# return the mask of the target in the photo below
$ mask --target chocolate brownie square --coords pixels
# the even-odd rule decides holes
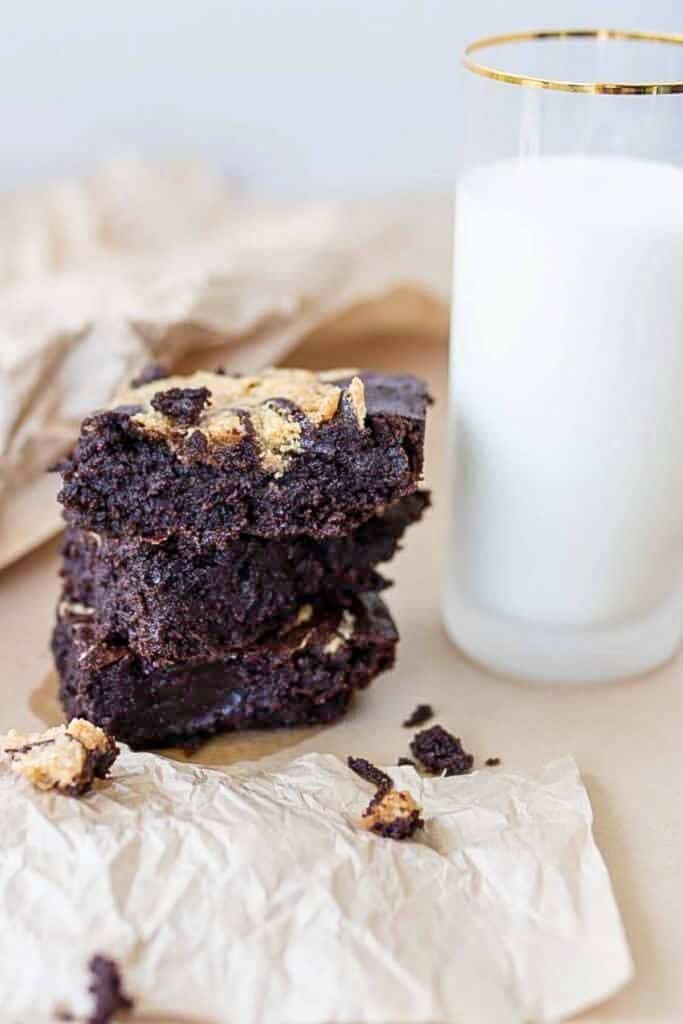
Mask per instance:
[[[382,589],[386,584],[374,567],[393,556],[406,527],[420,518],[430,499],[425,491],[405,497],[365,522],[347,537],[322,540],[301,536],[272,541],[249,536],[221,545],[200,546],[187,536],[172,537],[158,544],[126,538],[112,538],[73,528],[67,530],[63,548],[64,601],[96,617],[101,640],[129,647],[151,664],[161,665],[220,653],[225,649],[252,644],[268,633],[294,623],[303,606],[323,600],[348,604],[352,595]]]
[[[303,534],[318,538],[344,536],[381,508],[415,491],[421,476],[427,394],[424,383],[415,377],[339,371],[318,374],[303,370],[273,369],[251,377],[204,372],[146,383],[123,394],[116,407],[86,419],[73,453],[60,465],[63,481],[60,497],[68,524],[104,535],[160,541],[177,534],[190,535],[197,544],[223,544],[245,534],[275,539]]]
[[[53,650],[60,677],[60,697],[66,714],[85,717],[136,748],[187,743],[222,731],[255,727],[290,726],[332,722],[345,712],[355,692],[367,686],[376,675],[392,666],[398,635],[382,599],[371,593],[356,598],[349,607],[309,609],[293,627],[238,651],[189,660],[172,666],[154,667],[125,646],[116,646],[100,641],[93,616],[62,606],[53,635]]]

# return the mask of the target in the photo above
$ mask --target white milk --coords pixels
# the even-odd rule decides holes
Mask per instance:
[[[619,157],[546,157],[497,163],[465,173],[457,188],[452,372],[454,491],[445,616],[451,636],[472,656],[513,674],[552,678],[603,678],[644,670],[672,655],[680,640],[679,583],[683,539],[683,171],[670,165]]]

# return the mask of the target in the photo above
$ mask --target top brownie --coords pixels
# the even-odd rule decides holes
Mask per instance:
[[[347,534],[379,509],[414,491],[421,476],[427,395],[424,383],[416,377],[333,371],[318,374],[303,370],[271,369],[250,377],[203,371],[151,381],[129,389],[113,408],[85,419],[74,452],[59,467],[64,479],[60,497],[68,523],[103,534],[161,540],[173,534],[189,534],[201,541],[217,544],[244,534],[274,538],[302,534],[321,538]]]

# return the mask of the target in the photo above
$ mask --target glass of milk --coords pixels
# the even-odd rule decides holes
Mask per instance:
[[[604,31],[530,33],[479,41],[466,51],[464,79],[464,143],[456,190],[451,372],[451,436],[452,500],[444,609],[448,634],[465,654],[494,671],[531,680],[568,683],[610,680],[646,672],[671,659],[681,644],[683,608],[683,37]]]

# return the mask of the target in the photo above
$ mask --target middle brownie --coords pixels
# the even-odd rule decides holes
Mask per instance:
[[[160,665],[215,655],[227,649],[245,646],[294,621],[301,606],[306,600],[332,598],[336,604],[357,594],[378,590],[387,585],[374,568],[394,556],[405,528],[418,520],[429,503],[428,492],[417,492],[402,499],[369,520],[346,537],[323,540],[302,536],[276,541],[247,536],[221,546],[196,546],[189,537],[172,537],[160,543],[106,537],[75,528],[67,530],[63,547],[64,598],[67,603],[96,609],[100,639],[127,645],[150,663]]]

